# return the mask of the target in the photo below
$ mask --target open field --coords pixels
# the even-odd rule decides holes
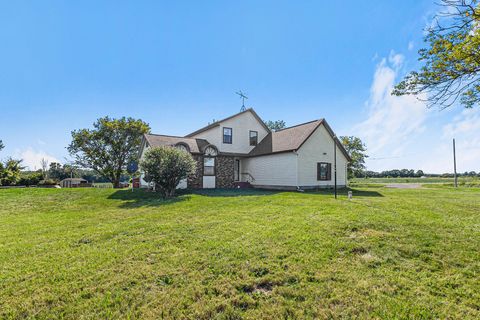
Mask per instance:
[[[338,318],[424,318],[478,319],[480,315],[480,188],[451,188],[393,189],[371,187],[354,190],[354,200],[348,201],[343,193],[337,201],[328,192],[310,193],[251,191],[214,191],[201,194],[187,194],[164,202],[156,194],[139,191],[104,189],[22,189],[0,190],[0,318],[74,319],[143,318],[209,319]]]
[[[435,184],[443,186],[450,186],[450,187],[454,185],[454,178],[428,177],[426,178],[363,178],[356,178],[349,180],[350,185],[355,186],[371,184],[388,184],[404,183],[427,184]],[[458,182],[459,186],[474,187],[480,187],[480,178],[476,177],[462,177],[464,176],[458,178]]]

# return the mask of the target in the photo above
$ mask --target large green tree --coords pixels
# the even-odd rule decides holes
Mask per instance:
[[[362,142],[360,138],[353,136],[341,136],[340,139],[341,142],[352,159],[347,168],[349,179],[356,176],[360,176],[365,169],[365,160],[368,156],[366,153],[366,145]]]
[[[428,107],[435,106],[442,108],[447,108],[458,102],[469,109],[480,102],[480,8],[477,0],[443,0],[439,3],[443,6],[442,12],[437,15],[431,27],[427,29],[425,38],[426,48],[419,50],[419,60],[422,64],[418,71],[413,71],[405,77],[403,81],[397,84],[392,93],[396,95],[403,95],[410,94],[417,95],[427,102]]]
[[[191,174],[195,172],[196,162],[188,152],[171,147],[155,147],[147,150],[140,164],[141,169],[145,172],[145,180],[149,182],[154,182],[156,190],[161,192],[164,197],[170,197],[174,196],[176,187],[182,179],[186,178]]]
[[[2,140],[0,140],[0,152],[4,147],[4,145]]]
[[[119,119],[113,119],[108,117],[104,117],[97,120],[93,125],[94,129],[83,129],[72,131],[72,141],[68,147],[68,150],[79,166],[91,169],[103,176],[113,183],[114,187],[119,187],[120,183],[120,177],[126,168],[127,164],[138,159],[138,155],[140,148],[141,139],[144,133],[148,133],[150,129],[149,125],[141,120],[123,117]]]

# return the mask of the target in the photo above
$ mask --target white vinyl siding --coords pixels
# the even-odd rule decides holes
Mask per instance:
[[[205,139],[209,142],[217,147],[220,152],[241,153],[247,154],[256,146],[250,146],[250,131],[258,131],[258,143],[266,136],[268,132],[251,112],[248,111],[228,120],[221,122],[220,125],[193,136],[195,138]],[[232,144],[223,143],[223,128],[227,128],[232,128]]]
[[[242,181],[248,181],[246,173],[250,175],[256,180],[250,181],[253,186],[296,186],[297,155],[292,152],[287,152],[285,153],[281,153],[244,159],[241,165]]]
[[[323,125],[320,125],[300,148],[297,152],[298,154],[298,185],[303,187],[324,186],[334,186],[334,141],[329,134]],[[346,186],[346,172],[347,160],[337,145],[336,149],[337,157],[337,186]],[[319,162],[331,163],[331,180],[317,180],[317,163],[321,163]]]

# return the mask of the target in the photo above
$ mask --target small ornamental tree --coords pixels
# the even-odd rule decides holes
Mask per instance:
[[[175,195],[175,190],[180,181],[186,178],[191,174],[195,172],[196,162],[188,152],[171,147],[154,147],[146,151],[144,157],[140,163],[140,168],[145,172],[145,180],[149,182],[154,182],[156,190],[160,191],[165,198],[171,197]]]

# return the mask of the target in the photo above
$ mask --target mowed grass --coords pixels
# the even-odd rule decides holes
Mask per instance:
[[[404,183],[427,184],[436,184],[437,186],[454,187],[454,178],[430,177],[424,178],[356,178],[349,180],[350,185],[356,186],[360,186],[368,184],[375,184]],[[459,186],[464,187],[475,187],[480,188],[480,177],[472,177],[460,176],[457,181]]]
[[[349,201],[343,193],[336,201],[329,192],[309,193],[250,191],[216,191],[185,195],[164,202],[157,194],[137,191],[106,189],[24,189],[0,190],[0,318],[73,319],[109,319],[113,318],[168,319],[380,318],[385,319],[424,318],[479,319],[480,312],[480,188],[446,189],[425,188],[410,190],[370,187],[354,190],[354,199]]]

